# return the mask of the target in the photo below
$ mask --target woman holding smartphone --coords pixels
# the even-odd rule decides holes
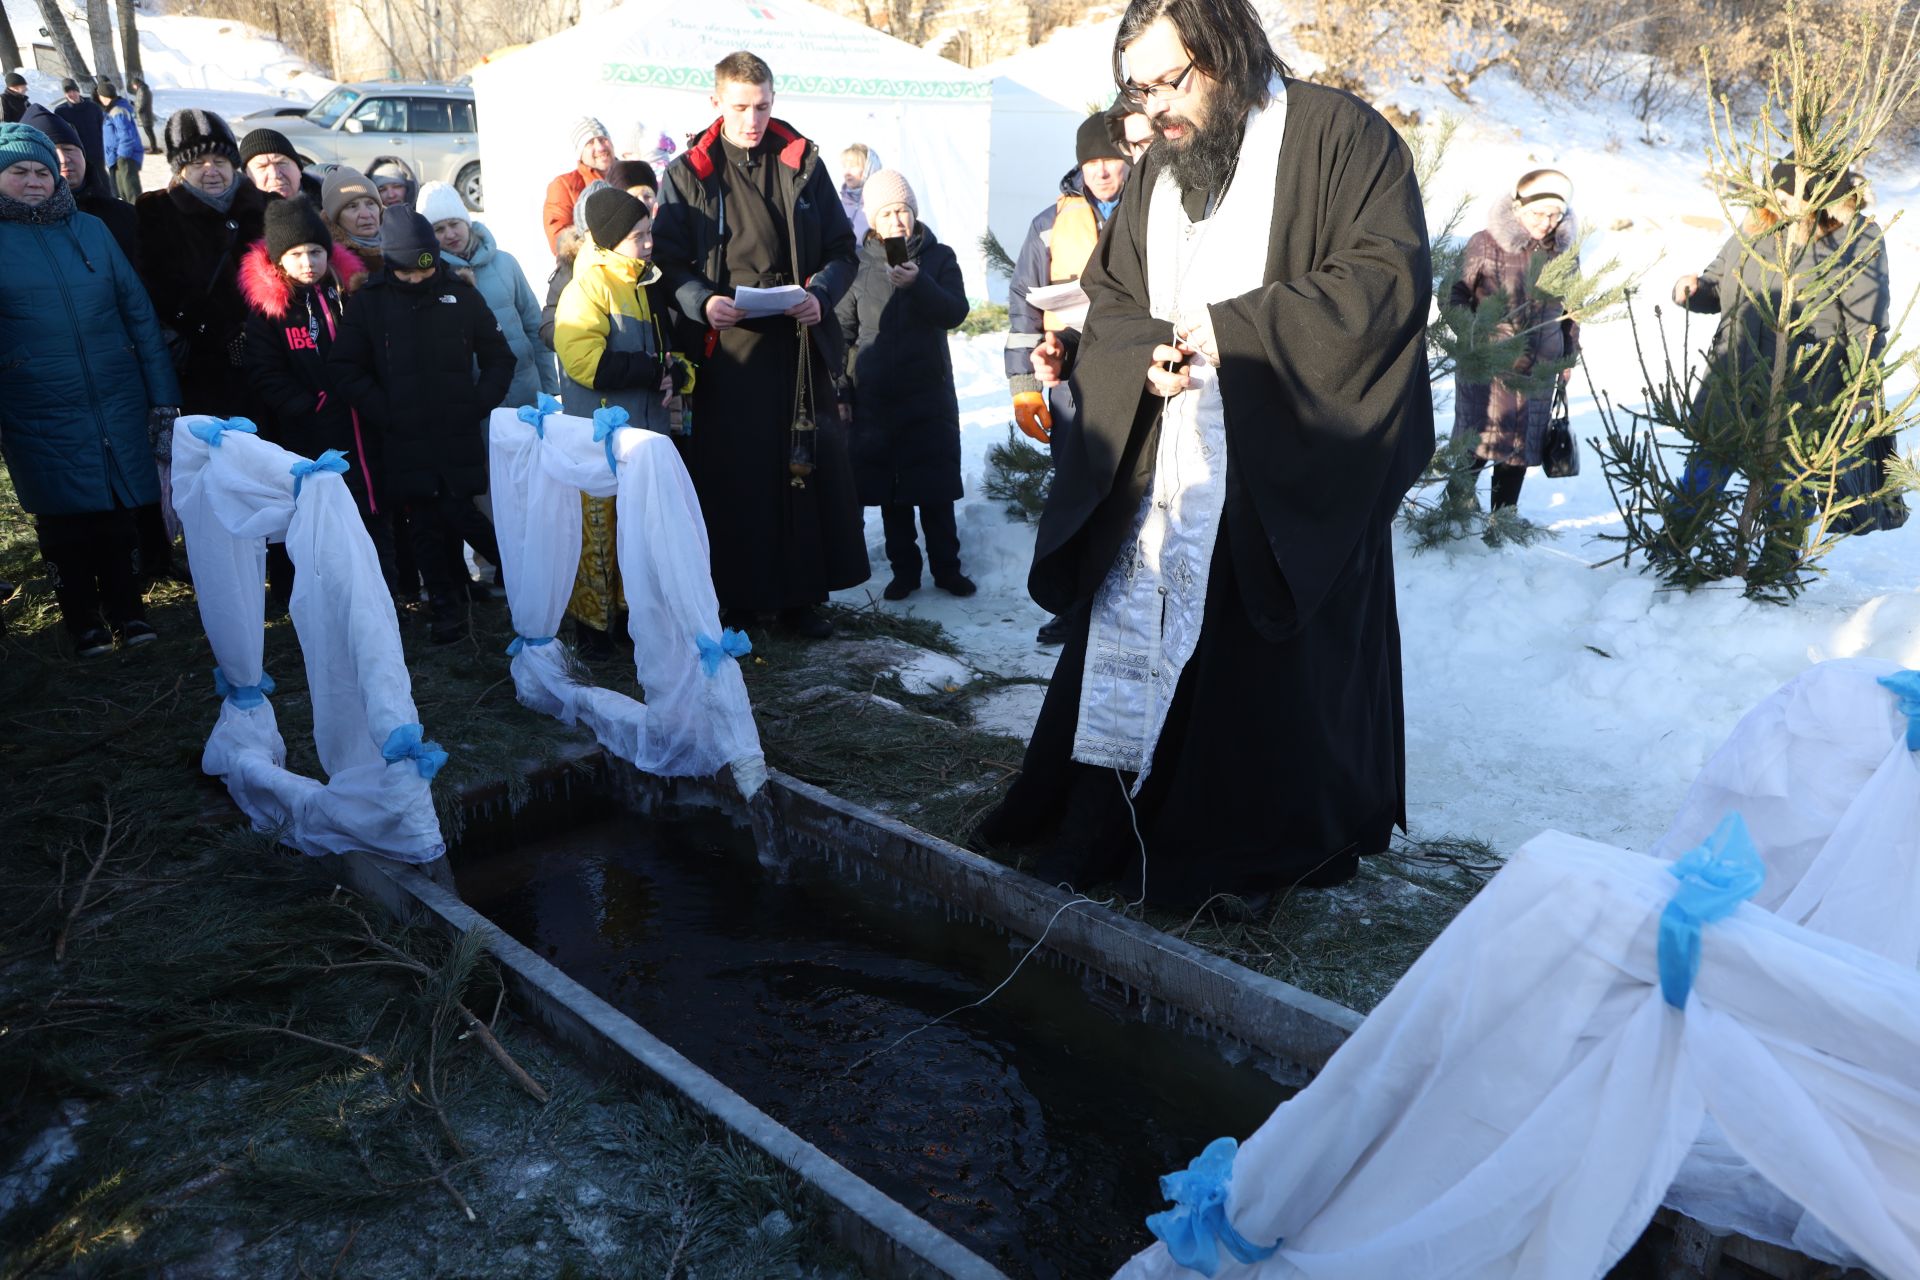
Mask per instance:
[[[922,564],[913,518],[917,506],[934,584],[953,595],[971,596],[977,586],[962,573],[953,504],[962,495],[958,411],[947,334],[964,321],[969,308],[956,255],[917,219],[917,201],[905,177],[892,169],[869,175],[861,196],[870,228],[861,246],[857,279],[835,310],[846,338],[848,386],[841,403],[850,424],[850,447],[860,501],[882,509],[886,553],[894,575],[882,594],[889,600],[902,600],[920,587]]]

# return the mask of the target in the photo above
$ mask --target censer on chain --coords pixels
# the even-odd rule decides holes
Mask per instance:
[[[806,326],[798,325],[799,342],[798,355],[798,371],[789,458],[790,485],[795,488],[805,488],[807,479],[815,470],[817,429],[810,405],[810,346]]]

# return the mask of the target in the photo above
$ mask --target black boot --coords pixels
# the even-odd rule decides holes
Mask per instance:
[[[429,641],[435,644],[446,644],[465,638],[468,633],[468,626],[464,602],[451,597],[434,597],[430,603]]]
[[[814,606],[802,606],[782,610],[780,616],[781,623],[786,629],[803,638],[814,640],[824,640],[833,637],[834,629],[831,621]]]

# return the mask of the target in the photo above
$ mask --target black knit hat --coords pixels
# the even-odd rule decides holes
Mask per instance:
[[[333,243],[332,235],[319,211],[303,196],[297,195],[290,198],[270,201],[265,212],[265,243],[269,259],[277,263],[286,252],[300,245],[315,244],[331,250]]]
[[[218,114],[195,108],[178,110],[168,119],[164,132],[164,147],[168,164],[176,171],[196,160],[217,155],[223,156],[237,167],[241,164],[240,151],[232,130]]]
[[[657,192],[658,186],[656,173],[652,165],[644,160],[615,160],[608,168],[605,175],[606,181],[615,188],[625,191],[640,185]]]
[[[303,158],[284,134],[268,128],[255,128],[241,140],[239,149],[240,163],[244,165],[258,156],[272,154],[281,155],[299,164]]]
[[[624,190],[611,188],[595,192],[585,200],[585,220],[594,243],[602,250],[612,250],[624,240],[642,218],[649,216],[645,205]]]
[[[63,81],[61,88],[63,93],[71,91],[75,92],[79,91],[79,87],[76,81],[72,78],[68,78]]]
[[[65,146],[81,148],[82,143],[78,132],[62,118],[47,108],[38,104],[30,104],[25,110],[19,123],[36,129],[47,136],[56,147]]]
[[[112,80],[104,78],[100,78],[95,81],[94,91],[96,97],[112,97],[117,96],[117,88]]]
[[[1095,159],[1114,159],[1124,161],[1128,158],[1111,134],[1105,112],[1086,117],[1076,132],[1076,163],[1083,165]]]
[[[424,217],[402,205],[388,207],[382,216],[380,236],[380,252],[388,268],[425,270],[437,266],[440,256],[440,247],[430,224]]]
[[[23,76],[17,72],[8,72],[5,76],[5,85],[8,87],[25,87],[27,82]]]

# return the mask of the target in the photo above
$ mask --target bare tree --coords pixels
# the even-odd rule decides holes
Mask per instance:
[[[11,71],[23,65],[20,48],[14,34],[3,4],[0,4],[0,62],[4,62],[4,70]]]
[[[89,76],[88,67],[65,19],[58,6],[58,0],[38,0],[38,6],[44,25],[66,65],[67,74],[77,79]]]
[[[87,20],[96,76],[108,79],[120,84],[114,40],[114,25],[110,0],[86,0]]]
[[[143,71],[139,49],[134,0],[115,0],[125,71],[129,81],[134,77],[142,75]]]

